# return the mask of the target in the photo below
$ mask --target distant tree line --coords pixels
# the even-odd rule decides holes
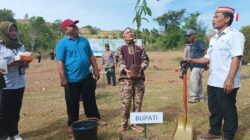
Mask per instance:
[[[209,34],[206,34],[207,28],[202,22],[198,21],[198,17],[201,16],[199,12],[192,13],[188,14],[184,8],[178,11],[169,11],[158,17],[154,19],[158,24],[160,26],[160,30],[154,29],[149,30],[145,28],[140,29],[141,25],[141,20],[146,18],[139,16],[145,14],[151,15],[151,10],[146,6],[146,7],[138,9],[139,13],[137,13],[137,17],[133,21],[140,21],[136,31],[137,38],[143,39],[143,44],[146,49],[157,50],[175,49],[182,46],[187,42],[184,35],[186,30],[190,28],[197,30],[198,37],[208,43],[208,38]],[[33,51],[48,50],[54,47],[58,40],[64,36],[64,34],[60,28],[61,20],[57,20],[52,23],[47,23],[42,17],[38,16],[34,16],[29,18],[27,14],[25,16],[25,20],[17,22],[14,18],[15,13],[8,9],[0,9],[0,21],[10,21],[16,23],[18,27],[19,33],[20,41],[23,42],[28,50]],[[244,27],[240,30],[245,36],[246,40],[245,47],[243,62],[245,63],[249,63],[250,57],[250,25]],[[98,35],[100,29],[96,27],[92,27],[91,24],[83,27],[87,29],[91,35]],[[117,39],[119,36],[114,35]],[[144,6],[146,4],[144,0]]]

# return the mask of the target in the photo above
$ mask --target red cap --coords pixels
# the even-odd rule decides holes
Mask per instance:
[[[64,29],[64,28],[71,25],[76,24],[79,22],[78,20],[74,21],[70,19],[68,19],[64,20],[61,24],[61,27],[63,31]]]

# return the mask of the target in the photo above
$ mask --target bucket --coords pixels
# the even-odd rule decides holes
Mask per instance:
[[[82,120],[84,121],[79,121],[72,124],[71,127],[73,131],[74,139],[75,140],[97,140],[97,131],[98,125],[96,120]]]

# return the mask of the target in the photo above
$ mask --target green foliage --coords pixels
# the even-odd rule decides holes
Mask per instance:
[[[203,23],[198,21],[198,18],[200,14],[199,12],[194,12],[196,13],[191,13],[191,14],[184,18],[184,23],[185,23],[183,27],[181,28],[185,31],[189,29],[195,29],[196,31],[196,35],[197,33],[198,38],[203,39],[203,40],[206,39],[206,32],[207,28],[206,25],[205,27]]]
[[[199,13],[199,12],[192,13],[186,16],[185,17],[186,9],[182,9],[178,11],[169,11],[161,16],[157,17],[155,20],[163,29],[162,35],[156,36],[156,40],[154,47],[155,46],[162,49],[171,49],[178,48],[182,46],[186,43],[185,32],[187,29],[191,28],[196,30],[199,38],[203,40],[207,39],[206,38],[206,31],[207,27],[205,27],[202,23],[198,21]]]
[[[184,18],[184,13],[187,11],[184,9],[182,9],[178,11],[170,11],[166,13],[161,16],[158,17],[154,20],[162,27],[164,27],[164,31],[166,32],[168,28],[169,25],[175,25],[180,26]]]
[[[9,21],[15,23],[16,23],[16,19],[15,21],[14,16],[15,14],[11,11],[13,10],[9,10],[4,8],[5,9],[0,9],[0,22],[3,21]]]
[[[165,49],[171,49],[176,48],[181,45],[184,44],[185,40],[184,34],[180,27],[173,22],[173,23],[168,25],[167,32],[167,33],[159,37],[156,42],[157,46],[159,46]]]
[[[144,20],[148,21],[148,19],[143,16],[148,16],[146,15],[151,16],[152,14],[152,13],[150,9],[147,4],[147,1],[145,0],[137,0],[137,2],[135,8],[135,16],[133,20],[133,22],[135,22],[138,30],[139,28],[139,31],[141,26],[142,20]]]
[[[243,64],[245,64],[250,63],[250,25],[242,27],[240,31],[244,34],[245,38],[245,45],[243,59]]]
[[[86,28],[89,30],[90,34],[92,34],[93,35],[98,33],[98,29],[99,31],[100,29],[96,27],[92,27],[91,25],[88,25],[83,27]]]
[[[35,16],[29,19],[27,24],[18,24],[19,34],[20,41],[25,44],[25,48],[28,50],[32,51],[32,52],[40,50],[48,50],[53,47],[54,47],[59,38],[61,38],[63,34],[61,29],[60,26],[61,21],[60,20],[56,20],[55,22],[51,24],[47,24],[43,18],[38,16],[39,17],[35,17]]]

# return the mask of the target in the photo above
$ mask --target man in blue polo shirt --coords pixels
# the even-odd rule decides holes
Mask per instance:
[[[79,119],[79,105],[80,97],[83,96],[83,101],[84,109],[85,113],[88,118],[97,118],[99,125],[106,125],[106,123],[100,120],[100,116],[98,108],[96,104],[95,90],[96,88],[96,82],[100,77],[97,64],[89,43],[87,39],[83,37],[78,35],[78,28],[76,25],[79,21],[75,21],[67,19],[62,22],[61,27],[64,32],[65,32],[65,36],[60,40],[56,47],[56,52],[57,66],[61,81],[61,86],[65,88],[65,97],[67,106],[68,120],[68,126],[70,126]],[[94,79],[92,74],[88,68],[92,65],[93,69]]]

